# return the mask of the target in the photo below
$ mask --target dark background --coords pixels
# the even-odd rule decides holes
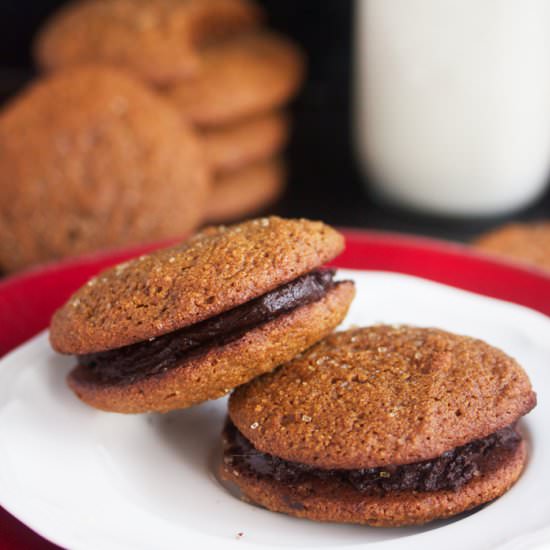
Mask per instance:
[[[366,193],[364,179],[359,172],[353,156],[351,137],[351,72],[353,33],[353,0],[260,0],[268,12],[270,25],[288,34],[301,44],[309,59],[308,80],[303,92],[293,105],[295,124],[294,135],[288,151],[291,180],[286,196],[275,208],[280,215],[320,218],[332,224],[411,232],[467,241],[478,234],[513,218],[474,220],[450,220],[422,217],[397,211],[377,204]],[[0,93],[3,100],[14,93],[33,76],[30,47],[34,33],[44,18],[62,4],[63,0],[1,0],[0,25]],[[512,217],[519,220],[550,218],[550,191],[543,199],[528,209]]]

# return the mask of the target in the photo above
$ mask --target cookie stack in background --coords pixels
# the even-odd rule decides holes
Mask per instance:
[[[298,50],[285,38],[264,30],[257,30],[209,47],[203,52],[203,70],[195,79],[182,81],[166,89],[166,93],[186,119],[195,125],[205,140],[209,160],[214,176],[213,194],[206,216],[211,221],[224,221],[241,217],[255,211],[272,202],[282,192],[285,176],[280,155],[289,135],[289,121],[283,107],[297,92],[303,76],[303,62]]]
[[[270,205],[283,190],[285,174],[281,153],[289,136],[289,119],[284,107],[296,93],[303,79],[303,57],[291,41],[262,27],[264,15],[252,0],[82,0],[68,3],[48,21],[35,39],[34,56],[42,74],[0,111],[0,271],[12,272],[45,262],[101,250],[186,237],[203,224],[243,218]]]
[[[213,190],[205,212],[205,221],[221,222],[243,217],[269,206],[283,191],[285,175],[281,154],[289,135],[289,121],[284,107],[296,94],[303,79],[304,61],[300,50],[288,39],[266,29],[263,23],[265,16],[254,2],[246,0],[82,0],[69,4],[50,19],[36,39],[35,56],[38,66],[46,72],[90,62],[111,64],[131,72],[163,95],[176,106],[184,121],[191,123],[203,139],[213,178]]]

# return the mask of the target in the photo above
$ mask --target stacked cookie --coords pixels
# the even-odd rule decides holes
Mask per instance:
[[[264,30],[242,35],[205,49],[203,56],[203,70],[194,80],[181,82],[169,88],[167,94],[185,118],[196,125],[205,141],[214,176],[213,194],[208,208],[207,217],[211,222],[237,218],[258,210],[274,201],[282,191],[285,178],[284,169],[280,154],[289,136],[289,122],[283,106],[296,94],[304,73],[302,59],[296,47],[285,38]]]
[[[501,496],[519,478],[528,457],[518,420],[535,406],[536,398],[524,370],[511,357],[481,341],[439,330],[404,326],[377,326],[330,334],[345,316],[355,293],[353,281],[335,281],[336,272],[323,266],[343,249],[343,237],[323,223],[270,217],[228,227],[209,228],[186,242],[104,271],[81,288],[53,317],[49,338],[57,351],[76,355],[78,365],[69,374],[68,383],[77,396],[91,406],[107,411],[135,413],[183,408],[233,392],[229,400],[229,419],[224,432],[224,454],[219,476],[241,489],[243,498],[279,512],[310,519],[385,526],[412,525],[455,515]]]
[[[299,50],[287,39],[260,27],[263,15],[255,4],[249,0],[81,0],[70,4],[53,17],[38,36],[35,52],[38,65],[47,72],[90,62],[113,65],[129,71],[164,95],[177,109],[182,119],[194,126],[203,140],[214,181],[205,219],[220,221],[241,217],[270,204],[282,191],[285,178],[280,154],[289,135],[289,123],[283,107],[297,92],[303,77],[303,61]]]

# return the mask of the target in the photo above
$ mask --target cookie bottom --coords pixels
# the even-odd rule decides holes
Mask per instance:
[[[228,222],[254,214],[266,208],[277,200],[283,192],[286,176],[284,164],[280,159],[276,158],[255,163],[243,168],[228,175],[224,175],[215,179],[211,195],[207,203],[206,221],[213,223]]]
[[[525,465],[527,456],[526,445],[523,440],[515,449],[502,449],[494,453],[484,472],[456,491],[446,490],[427,492],[405,491],[395,491],[380,495],[365,494],[339,481],[315,479],[294,485],[278,482],[272,478],[253,474],[245,468],[224,463],[220,467],[220,477],[224,480],[235,484],[241,491],[243,500],[258,504],[272,511],[285,513],[292,516],[319,521],[361,524],[379,527],[391,527],[417,525],[454,516],[493,500],[506,492],[519,477]]]
[[[185,361],[167,371],[127,385],[109,385],[99,384],[82,375],[82,367],[78,367],[70,373],[67,380],[70,387],[83,402],[102,410],[124,413],[163,412],[186,407],[227,394],[231,389],[275,368],[291,359],[330,333],[344,318],[355,293],[353,282],[340,282],[328,291],[324,297],[317,301],[297,308],[247,332],[241,337],[227,344],[215,347],[204,354]]]

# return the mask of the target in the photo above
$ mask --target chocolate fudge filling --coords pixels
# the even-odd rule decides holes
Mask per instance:
[[[180,364],[186,359],[206,352],[214,347],[226,344],[237,339],[250,330],[257,327],[297,308],[319,300],[338,283],[333,280],[336,271],[324,269],[311,272],[242,305],[216,316],[198,323],[146,341],[108,351],[77,356],[79,365],[86,367],[86,376],[95,383],[108,384],[128,384],[166,371]]]
[[[226,443],[223,460],[239,471],[265,478],[270,478],[277,482],[290,485],[305,483],[315,478],[323,480],[334,480],[350,485],[360,492],[379,495],[394,491],[420,491],[457,490],[475,477],[483,473],[483,466],[490,454],[501,449],[514,450],[522,440],[514,424],[489,435],[448,451],[433,459],[404,465],[351,470],[338,469],[324,470],[296,462],[289,461],[258,451],[244,435],[228,420],[224,432]]]

